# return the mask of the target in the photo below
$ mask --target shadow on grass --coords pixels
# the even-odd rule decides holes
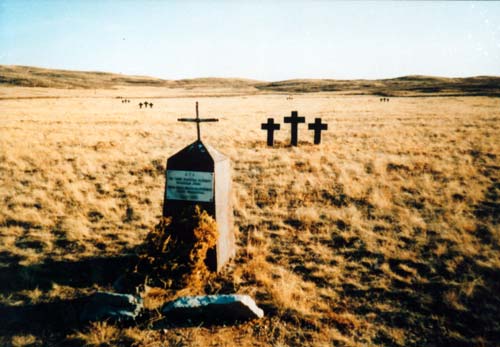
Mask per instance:
[[[24,290],[38,289],[45,290],[50,289],[54,283],[75,288],[91,288],[95,286],[111,286],[121,274],[125,273],[137,263],[137,256],[131,253],[113,257],[99,257],[87,258],[76,261],[54,261],[48,260],[43,263],[29,266],[16,265],[0,268],[0,293],[5,296]],[[0,305],[0,335],[11,336],[21,333],[33,333],[38,334],[44,331],[57,332],[66,332],[81,326],[80,315],[84,307],[88,302],[88,296],[75,299],[54,301],[45,303],[14,306]]]
[[[130,253],[114,257],[98,257],[86,258],[76,261],[58,261],[46,260],[44,263],[26,266],[16,264],[0,268],[0,293],[5,295],[14,292],[22,290],[31,290],[37,288],[41,290],[46,290],[51,288],[54,283],[79,288],[90,287],[94,285],[104,286],[112,284],[117,279],[120,274],[124,273],[135,265],[138,259],[135,254]]]
[[[68,331],[77,327],[81,324],[79,320],[79,314],[83,308],[86,298],[80,298],[78,299],[56,301],[58,302],[43,303],[34,305],[12,306],[0,305],[0,334],[6,336],[10,336],[22,333],[39,333],[45,331],[59,332]]]

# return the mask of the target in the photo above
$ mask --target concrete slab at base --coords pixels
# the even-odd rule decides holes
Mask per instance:
[[[247,295],[241,295],[231,294],[229,295],[188,296],[180,298],[164,305],[161,311],[167,319],[177,322],[199,321],[205,323],[213,323],[245,321],[258,318],[262,318],[264,314],[263,310],[258,307],[253,299]]]

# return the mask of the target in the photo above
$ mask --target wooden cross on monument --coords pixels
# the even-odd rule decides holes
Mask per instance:
[[[216,118],[211,118],[201,119],[199,118],[198,103],[197,101],[196,103],[196,118],[179,118],[178,121],[183,122],[196,122],[197,128],[197,138],[201,143],[200,124],[202,122],[217,122],[220,120]]]

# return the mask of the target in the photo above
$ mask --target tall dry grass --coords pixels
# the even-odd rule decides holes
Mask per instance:
[[[392,98],[390,103],[380,103],[377,97],[319,93],[294,96],[293,101],[279,94],[239,95],[227,91],[213,98],[213,90],[166,91],[152,88],[123,88],[115,90],[75,91],[3,88],[0,109],[3,118],[0,127],[0,265],[5,269],[0,288],[0,304],[10,307],[55,302],[78,297],[98,288],[108,289],[120,268],[96,267],[87,270],[88,259],[114,259],[134,251],[161,216],[165,161],[169,156],[196,139],[194,126],[176,122],[177,117],[193,115],[195,100],[200,102],[201,116],[218,116],[221,123],[202,125],[202,138],[232,159],[235,218],[238,235],[238,253],[225,272],[210,285],[217,292],[233,291],[253,295],[266,312],[265,319],[233,327],[201,327],[151,330],[145,325],[125,328],[99,323],[70,332],[49,331],[3,331],[2,343],[18,345],[67,340],[74,344],[227,346],[364,345],[392,346],[495,345],[500,338],[499,299],[500,268],[498,215],[499,173],[499,131],[500,101],[483,97]],[[330,125],[320,146],[312,146],[312,133],[302,125],[299,131],[299,148],[290,147],[287,125],[276,134],[277,147],[268,149],[260,124],[271,116],[280,122],[295,109],[311,123],[318,116]],[[155,95],[154,109],[139,109],[135,104]],[[14,99],[35,96],[58,95],[59,99]],[[131,97],[132,103],[123,105],[115,96]],[[67,272],[71,264],[77,269],[87,271]]]

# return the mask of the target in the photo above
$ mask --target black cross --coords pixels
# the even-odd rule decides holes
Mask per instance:
[[[261,129],[263,130],[267,130],[267,145],[269,146],[273,146],[274,138],[274,131],[280,129],[280,124],[275,124],[273,118],[268,118],[267,123],[262,123],[261,125]]]
[[[298,117],[298,112],[296,111],[292,111],[291,113],[291,117],[284,117],[284,122],[287,123],[291,123],[291,145],[293,146],[297,146],[298,140],[298,124],[301,123],[305,123],[305,117]]]
[[[179,118],[178,121],[185,122],[196,122],[197,126],[197,133],[198,141],[201,141],[200,128],[200,122],[216,122],[220,121],[216,118],[212,118],[202,119],[199,118],[198,106],[198,102],[196,102],[196,118]]]
[[[315,118],[315,122],[313,123],[309,123],[308,125],[308,129],[310,130],[314,130],[314,144],[320,144],[321,140],[321,131],[323,130],[327,130],[328,128],[328,124],[324,123],[322,124],[321,118]]]

